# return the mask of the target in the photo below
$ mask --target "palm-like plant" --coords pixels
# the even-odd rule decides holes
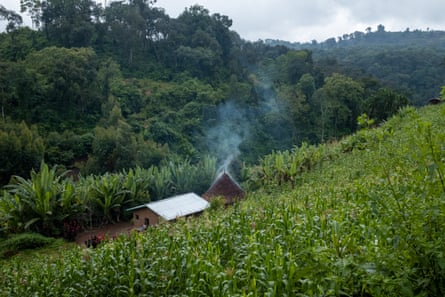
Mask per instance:
[[[89,176],[87,177],[81,177],[78,182],[76,188],[76,198],[79,202],[83,204],[84,210],[83,214],[85,215],[84,222],[85,220],[91,229],[93,226],[93,217],[95,208],[94,205],[94,199],[90,193],[93,186],[95,182],[94,176]]]
[[[155,200],[158,200],[166,197],[172,193],[172,185],[171,172],[169,168],[165,166],[159,168],[157,167],[152,167],[153,173],[153,175],[151,181],[151,189],[155,198]]]
[[[148,169],[142,169],[141,167],[137,167],[134,169],[129,169],[128,172],[126,171],[123,172],[123,183],[124,189],[128,190],[128,196],[127,200],[131,200],[133,204],[134,203],[146,203],[150,201],[150,182],[152,178],[153,174],[152,168]]]
[[[101,212],[103,222],[106,223],[117,221],[119,221],[119,219],[121,208],[125,202],[125,196],[129,191],[123,189],[122,184],[122,180],[119,175],[113,174],[105,174],[100,178],[95,181],[91,188],[91,194],[93,198],[94,202]]]
[[[15,233],[23,231],[24,213],[24,205],[21,201],[20,197],[11,193],[7,191],[3,191],[0,197],[0,228],[7,232]]]
[[[15,182],[6,187],[11,194],[18,197],[14,199],[23,205],[21,205],[22,210],[25,214],[26,222],[24,222],[24,229],[28,229],[40,232],[47,235],[51,235],[55,230],[55,223],[58,219],[56,210],[61,193],[60,180],[64,174],[58,175],[56,172],[56,167],[49,169],[48,165],[42,162],[40,168],[39,172],[32,171],[29,180],[18,176],[14,176]]]
[[[198,193],[204,193],[209,187],[216,178],[216,158],[207,156],[201,160],[195,167],[195,172],[194,179],[195,183],[194,186],[194,190]]]
[[[193,189],[195,178],[194,169],[190,163],[190,160],[187,159],[181,162],[177,161],[169,161],[169,169],[171,173],[171,178],[172,184],[175,190],[175,193],[183,193],[192,191]]]

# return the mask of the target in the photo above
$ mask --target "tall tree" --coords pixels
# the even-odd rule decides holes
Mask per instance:
[[[19,124],[14,123],[10,119],[0,120],[0,186],[8,183],[12,175],[20,175],[26,177],[32,169],[37,168],[43,159],[44,147],[44,143],[35,126],[29,127],[25,122],[17,123]]]
[[[10,32],[14,30],[20,26],[23,22],[22,17],[14,11],[6,9],[3,5],[0,5],[0,20],[6,20],[8,23],[6,27],[6,32]]]
[[[39,0],[20,0],[20,4],[21,10],[22,13],[27,12],[30,16],[33,24],[36,28],[40,28],[41,23],[42,11],[43,6],[45,2],[44,0],[43,1]]]
[[[101,98],[96,85],[97,81],[97,58],[95,52],[90,48],[75,48],[71,49],[52,47],[48,47],[40,51],[35,52],[29,55],[26,60],[28,71],[34,73],[39,89],[29,100],[33,100],[39,102],[38,111],[35,115],[39,121],[60,121],[62,116],[66,120],[87,120],[86,115],[93,116],[97,115],[100,111]]]
[[[376,120],[381,121],[385,120],[397,112],[400,108],[409,104],[408,98],[404,95],[387,88],[381,88],[373,95],[368,98],[365,103],[366,111],[371,118]]]
[[[95,27],[93,21],[93,11],[96,7],[95,1],[89,0],[47,0],[43,8],[41,20],[48,39],[55,42],[58,45],[66,47],[82,47],[91,45],[95,34]]]
[[[337,138],[352,132],[357,128],[357,118],[361,113],[363,109],[364,94],[364,90],[362,85],[350,78],[336,73],[331,76],[326,78],[324,86],[319,91],[314,98],[314,101],[318,106],[320,113],[322,128],[321,140],[323,141],[325,137],[330,138]]]
[[[152,55],[158,59],[161,55],[158,50],[157,43],[165,39],[169,33],[167,24],[169,19],[162,9],[153,6],[156,1],[140,0],[132,0],[127,2],[112,2],[105,10],[105,22],[108,27],[107,33],[112,46],[111,51],[117,51],[120,61],[124,66],[138,67],[133,62],[136,56],[142,62],[141,54],[147,54]]]

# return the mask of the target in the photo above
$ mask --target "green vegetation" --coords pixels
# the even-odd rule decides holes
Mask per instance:
[[[20,233],[22,234],[13,235],[0,243],[0,257],[7,257],[8,255],[16,253],[23,250],[29,249],[33,249],[43,247],[53,243],[55,239],[45,237],[40,234],[36,233]]]
[[[267,40],[265,44],[274,45],[280,45],[299,50],[304,49],[313,51],[314,62],[324,65],[323,69],[329,73],[339,72],[358,79],[364,76],[371,76],[380,80],[387,86],[401,91],[410,97],[412,103],[416,105],[423,105],[428,98],[438,97],[437,86],[443,84],[443,78],[445,70],[442,66],[437,67],[433,65],[443,65],[443,48],[445,44],[445,32],[433,30],[424,31],[407,29],[403,32],[388,32],[383,25],[379,25],[375,32],[369,26],[366,33],[358,31],[340,36],[331,38],[319,43],[315,42],[302,44],[276,40]]]
[[[22,26],[20,16],[4,7],[0,10],[0,18],[9,22],[7,31],[0,34],[0,148],[1,152],[0,185],[6,185],[15,174],[27,179],[32,169],[37,170],[42,160],[50,166],[61,165],[83,175],[113,173],[138,167],[146,168],[168,164],[172,160],[189,160],[193,165],[206,154],[215,157],[219,166],[231,154],[238,163],[255,164],[259,159],[273,151],[290,149],[305,142],[312,145],[338,139],[357,130],[356,118],[364,112],[379,124],[407,104],[423,105],[429,98],[437,96],[445,74],[442,66],[443,36],[440,32],[371,32],[328,46],[328,42],[316,46],[293,49],[268,42],[247,42],[231,29],[232,22],[228,16],[213,14],[203,7],[195,5],[186,9],[176,18],[171,18],[151,0],[111,1],[105,8],[90,0],[49,1],[21,0],[21,11],[31,16],[35,30]],[[240,129],[236,131],[237,142],[228,146],[220,141],[230,138],[221,131],[235,132],[221,125],[229,114]],[[219,152],[222,147],[230,147],[231,152]],[[398,40],[395,46],[387,40]]]
[[[159,167],[153,166],[147,169],[137,168],[113,174],[109,173],[98,176],[81,177],[76,181],[66,177],[69,172],[59,173],[57,167],[50,168],[47,164],[41,163],[40,172],[32,171],[29,180],[15,175],[12,182],[3,189],[0,198],[0,228],[7,233],[18,233],[27,231],[37,232],[48,236],[60,236],[72,241],[78,232],[85,228],[106,223],[119,222],[121,218],[126,218],[124,210],[129,207],[161,199],[176,194],[194,191],[200,194],[204,193],[215,177],[216,167],[216,159],[207,157],[195,164],[185,161],[171,162],[167,165]]]
[[[277,152],[264,158],[260,165],[251,168],[252,181],[259,189],[250,193],[247,199],[232,208],[206,212],[202,217],[148,229],[146,233],[139,233],[121,237],[94,250],[74,249],[50,260],[41,257],[22,264],[11,258],[2,268],[2,295],[7,296],[38,294],[48,296],[177,296],[425,296],[442,296],[445,291],[445,279],[443,238],[445,229],[444,143],[445,105],[420,109],[405,108],[379,128],[366,128],[351,136],[328,145],[300,147],[288,152]],[[280,172],[282,177],[264,174],[270,170]]]
[[[22,26],[22,17],[0,5],[0,18],[9,21],[5,32],[0,34],[0,187],[0,253],[9,257],[20,248],[43,245],[49,236],[73,240],[82,229],[128,219],[126,208],[185,192],[205,193],[219,168],[228,167],[250,193],[246,200],[232,208],[223,208],[220,200],[213,200],[211,209],[198,219],[150,229],[145,233],[121,237],[92,251],[72,247],[49,258],[44,253],[23,261],[22,253],[0,263],[0,296],[174,296],[445,296],[444,226],[445,162],[444,106],[440,105],[416,110],[408,105],[423,105],[430,97],[445,96],[443,58],[444,32],[387,32],[380,25],[377,32],[357,32],[318,44],[298,45],[275,41],[246,42],[231,28],[232,20],[197,5],[188,8],[176,18],[171,18],[151,0],[112,1],[105,8],[90,0],[21,0],[21,10],[31,16],[35,30]]]

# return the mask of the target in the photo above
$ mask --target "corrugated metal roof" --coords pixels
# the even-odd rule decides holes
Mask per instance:
[[[145,208],[147,207],[148,203],[146,204],[140,205],[130,208],[129,208],[124,211],[132,211],[140,209]]]
[[[209,202],[194,193],[189,193],[180,195],[169,198],[164,199],[146,204],[141,206],[138,206],[127,210],[134,210],[139,209],[143,207],[147,207],[160,216],[164,219],[168,221],[181,217],[189,215],[200,212],[204,210],[209,206]]]

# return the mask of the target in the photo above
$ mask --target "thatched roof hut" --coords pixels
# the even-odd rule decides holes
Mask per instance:
[[[433,105],[441,104],[442,102],[440,98],[432,98],[428,100],[428,104]]]
[[[246,195],[240,186],[229,174],[224,171],[218,177],[208,190],[201,196],[208,201],[215,197],[220,197],[224,198],[226,204],[232,204],[236,201],[240,200]]]

